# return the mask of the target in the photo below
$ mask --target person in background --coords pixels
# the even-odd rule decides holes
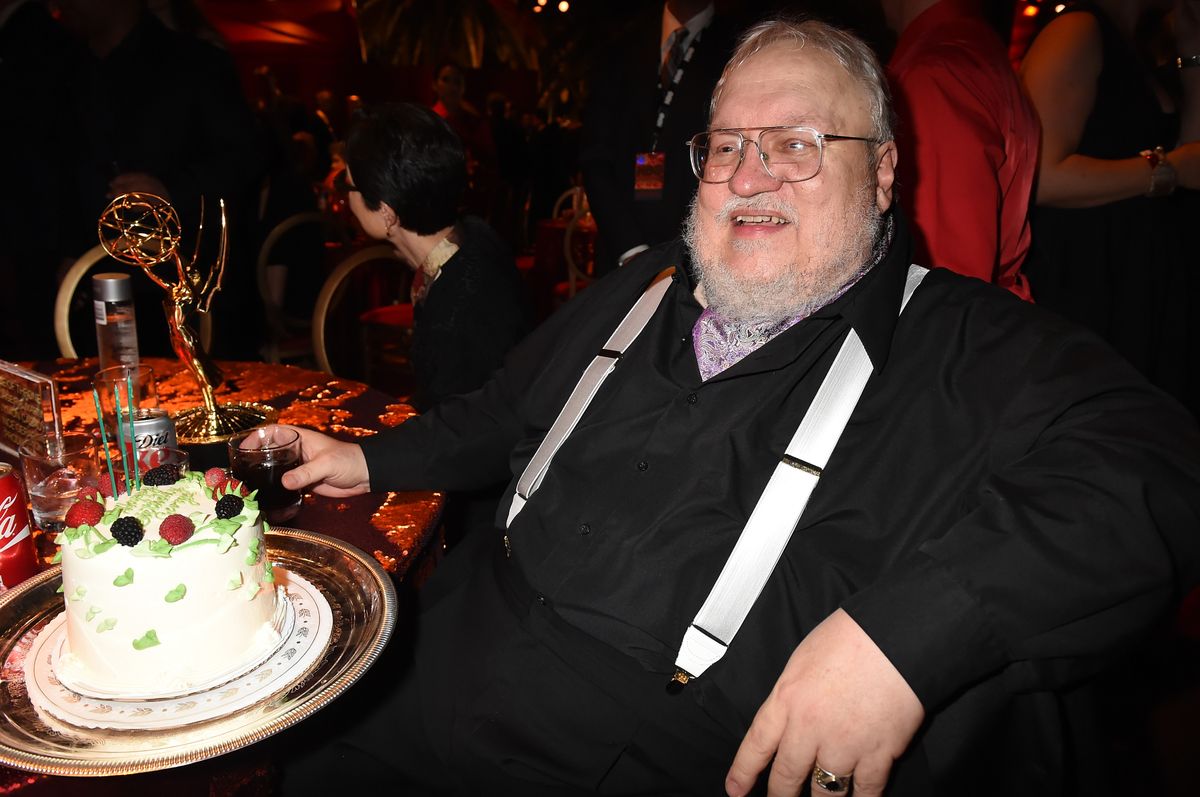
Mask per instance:
[[[496,155],[490,127],[475,107],[465,99],[466,87],[466,74],[462,67],[452,61],[445,61],[436,69],[433,88],[436,99],[432,107],[434,112],[446,121],[462,141],[467,161],[468,185],[463,200],[471,213],[487,219],[491,194],[496,180]]]
[[[1140,33],[1162,27],[1164,13],[1173,9],[1170,0],[1095,0],[1071,5],[1040,32],[1023,61],[1020,74],[1041,119],[1043,140],[1033,225],[1034,251],[1027,268],[1036,301],[1097,332],[1157,385],[1168,391],[1200,417],[1200,241],[1195,230],[1200,213],[1200,10],[1200,0],[1174,2],[1174,52],[1163,70],[1156,70]]]
[[[350,207],[367,236],[392,244],[398,256],[413,270],[414,335],[411,354],[417,382],[413,405],[425,411],[453,395],[474,391],[483,384],[526,330],[518,276],[511,252],[488,225],[474,216],[459,217],[459,203],[467,181],[463,146],[448,124],[428,109],[405,103],[379,105],[358,113],[347,139],[345,181]]]
[[[205,234],[215,236],[219,229],[218,200],[225,199],[230,232],[230,253],[222,290],[214,303],[214,342],[221,356],[253,358],[258,342],[253,330],[258,318],[251,235],[258,188],[263,171],[263,152],[232,60],[226,51],[167,27],[147,9],[144,0],[52,0],[59,23],[78,40],[79,57],[66,100],[66,119],[73,121],[78,162],[75,177],[76,212],[69,221],[68,241],[76,256],[96,245],[96,220],[111,198],[127,192],[148,192],[164,197],[176,208],[183,223],[183,251],[192,252],[202,201],[206,209]],[[135,299],[139,299],[139,341],[142,354],[166,354],[170,348],[159,304],[160,290],[145,280],[135,280]],[[216,238],[207,241],[202,255],[211,258]],[[72,338],[85,341],[89,336],[82,332]]]
[[[655,247],[590,287],[520,344],[484,388],[353,445],[303,430],[304,463],[283,476],[285,487],[335,496],[375,490],[464,488],[485,480],[512,479],[493,531],[450,553],[424,588],[410,664],[378,674],[350,726],[321,725],[322,754],[282,740],[297,759],[284,778],[285,795],[380,787],[411,794],[749,794],[757,784],[769,793],[906,797],[942,794],[1060,796],[1073,794],[1077,736],[1088,734],[1071,691],[1140,638],[1200,576],[1200,427],[1090,333],[996,287],[943,269],[912,268],[910,228],[894,200],[897,155],[883,70],[865,42],[822,23],[771,20],[750,28],[717,85],[710,127],[691,139],[692,166],[700,184],[681,240]],[[856,359],[862,395],[827,399]]]
[[[934,264],[1002,286],[1022,299],[1030,299],[1029,283],[1021,271],[1031,240],[1028,213],[1037,166],[1039,131],[1037,116],[1021,88],[1009,62],[1005,45],[980,14],[978,0],[881,0],[887,23],[900,36],[887,68],[898,120],[897,143],[901,154],[897,181],[902,203],[913,219],[916,262]]]
[[[711,93],[734,42],[733,27],[716,15],[712,0],[668,0],[655,14],[639,14],[602,51],[590,82],[591,90],[585,109],[580,155],[584,184],[599,234],[595,268],[597,275],[607,274],[650,246],[678,236],[694,187],[684,141],[706,123]]]

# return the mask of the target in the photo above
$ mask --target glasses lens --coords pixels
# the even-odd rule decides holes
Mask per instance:
[[[807,129],[780,129],[763,131],[759,140],[763,158],[770,173],[777,179],[788,182],[808,180],[819,171],[821,159],[821,144],[815,133]]]
[[[698,178],[706,182],[723,182],[729,179],[736,170],[741,158],[742,138],[736,133],[716,132],[698,135],[693,141],[693,166]]]

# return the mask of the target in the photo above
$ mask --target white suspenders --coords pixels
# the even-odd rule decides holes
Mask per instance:
[[[851,329],[783,456],[772,475],[710,593],[684,635],[676,663],[677,670],[672,682],[679,686],[700,675],[722,657],[765,585],[792,533],[872,373],[872,366],[858,335]],[[539,485],[555,453],[573,429],[616,362],[649,321],[670,284],[671,268],[661,273],[640,298],[587,369],[520,478],[508,515],[509,526]],[[909,268],[901,306],[901,313],[928,270],[915,264]]]

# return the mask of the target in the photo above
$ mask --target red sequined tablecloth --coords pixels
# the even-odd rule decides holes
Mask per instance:
[[[416,413],[410,406],[362,383],[288,365],[225,361],[219,363],[226,379],[217,392],[219,402],[261,402],[279,409],[279,422],[311,428],[348,441],[376,434],[379,430],[400,424]],[[347,541],[373,555],[389,573],[400,579],[425,550],[439,524],[443,502],[441,494],[429,492],[397,492],[333,499],[306,494],[300,514],[291,522],[294,527],[325,534]],[[95,359],[34,364],[35,370],[52,375],[58,383],[64,427],[70,432],[94,427],[96,418],[91,383],[98,366]],[[149,358],[142,361],[154,369],[160,406],[170,413],[199,405],[199,389],[177,359]]]

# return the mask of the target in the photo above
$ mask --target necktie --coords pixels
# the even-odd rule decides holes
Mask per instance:
[[[681,63],[684,53],[683,45],[686,35],[686,28],[682,26],[671,33],[668,39],[668,52],[660,67],[660,88],[665,91],[670,89],[675,74]]]

